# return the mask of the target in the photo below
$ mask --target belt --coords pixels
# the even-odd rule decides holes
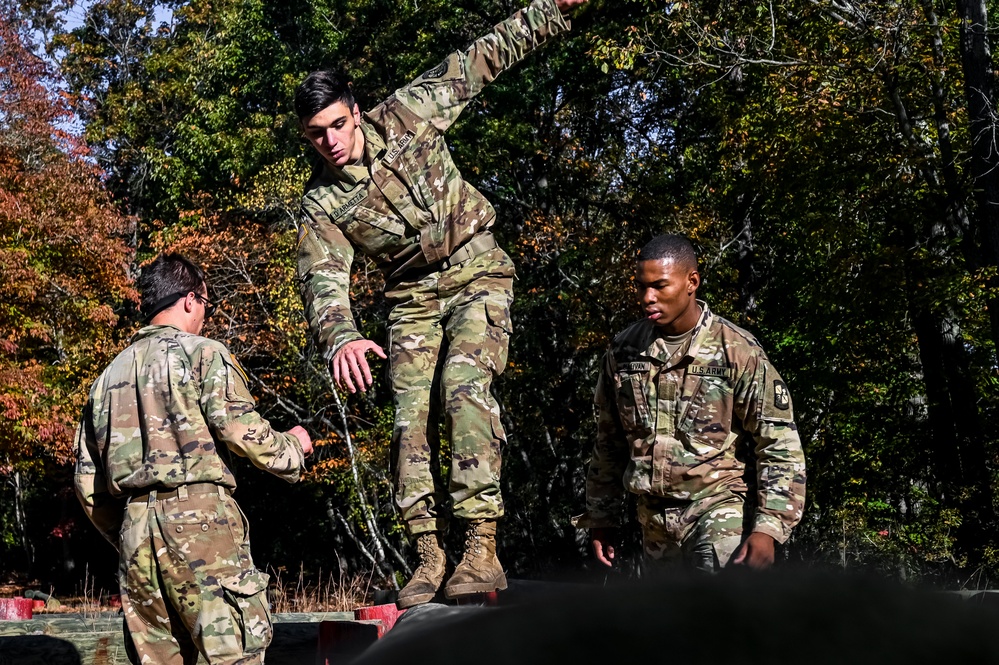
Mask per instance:
[[[391,290],[392,286],[402,281],[408,281],[420,279],[429,274],[443,271],[460,264],[488,251],[499,247],[491,231],[485,231],[477,234],[453,251],[451,255],[444,259],[433,263],[417,266],[408,265],[421,257],[419,254],[413,257],[387,277],[387,289]]]
[[[442,271],[471,259],[481,254],[498,247],[498,245],[493,234],[487,231],[476,235],[459,247],[448,257],[440,261],[436,264]]]
[[[221,497],[226,496],[228,490],[224,486],[213,483],[193,483],[171,488],[160,486],[155,486],[143,489],[129,498],[129,503],[136,502],[151,502],[176,498],[182,501],[187,500],[188,496],[192,494],[204,495],[209,494],[217,494]]]

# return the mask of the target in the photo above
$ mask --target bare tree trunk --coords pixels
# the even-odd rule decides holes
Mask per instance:
[[[35,561],[34,548],[30,541],[26,528],[26,518],[24,510],[23,497],[23,486],[20,471],[14,471],[13,476],[14,497],[15,501],[14,510],[16,527],[20,537],[23,550],[24,550],[29,569],[33,567]]]
[[[960,43],[967,105],[970,122],[970,135],[972,143],[971,162],[975,196],[977,204],[974,217],[982,266],[996,268],[999,264],[999,143],[997,137],[996,83],[989,42],[987,9],[985,0],[957,0],[956,5],[961,20]],[[999,354],[999,296],[992,295],[988,301],[992,338],[995,349]],[[994,295],[999,288],[999,277],[992,277],[988,282]]]
[[[388,570],[388,576],[395,577],[390,574],[393,569],[387,560],[386,554],[382,542],[382,535],[379,529],[362,481],[360,476],[359,465],[355,448],[350,433],[345,405],[331,380],[330,385],[335,404],[342,423],[342,430],[348,453],[352,478],[359,502],[364,523],[371,538],[374,555],[372,559],[383,574]]]

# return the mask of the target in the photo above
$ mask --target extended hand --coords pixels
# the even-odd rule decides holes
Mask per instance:
[[[755,531],[743,542],[730,563],[734,565],[744,565],[751,569],[758,570],[769,568],[774,563],[774,539],[769,535]]]
[[[372,351],[383,359],[387,357],[380,346],[369,340],[357,340],[346,344],[332,357],[331,365],[334,381],[339,388],[344,389],[352,393],[356,392],[355,382],[362,392],[366,392],[367,388],[371,386],[373,381],[366,357],[367,351]]]
[[[583,4],[588,0],[555,0],[556,5],[559,10],[564,13],[579,5]]]
[[[300,442],[304,455],[308,456],[312,453],[313,449],[310,436],[304,428],[300,426],[296,426],[286,432],[296,437]]]
[[[619,535],[619,530],[615,528],[592,528],[590,531],[591,542],[595,558],[601,563],[609,567],[613,566],[613,560],[615,557],[615,548]]]

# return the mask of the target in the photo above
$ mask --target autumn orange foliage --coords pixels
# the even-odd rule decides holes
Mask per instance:
[[[132,220],[118,212],[102,188],[99,172],[82,141],[68,129],[73,120],[68,97],[60,91],[46,64],[30,52],[8,18],[0,18],[0,275],[0,439],[0,473],[49,460],[60,464],[70,459],[73,428],[90,382],[122,345],[115,328],[121,308],[135,299],[130,272]]]

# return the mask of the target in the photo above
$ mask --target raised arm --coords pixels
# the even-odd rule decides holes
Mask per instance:
[[[395,92],[397,99],[419,116],[433,123],[438,130],[444,131],[453,123],[471,99],[478,94],[503,71],[511,67],[553,36],[570,28],[569,22],[564,18],[555,0],[535,0],[531,4],[495,26],[492,31],[478,39],[465,51],[452,53],[442,62],[411,83]],[[585,0],[558,0],[567,9]]]

